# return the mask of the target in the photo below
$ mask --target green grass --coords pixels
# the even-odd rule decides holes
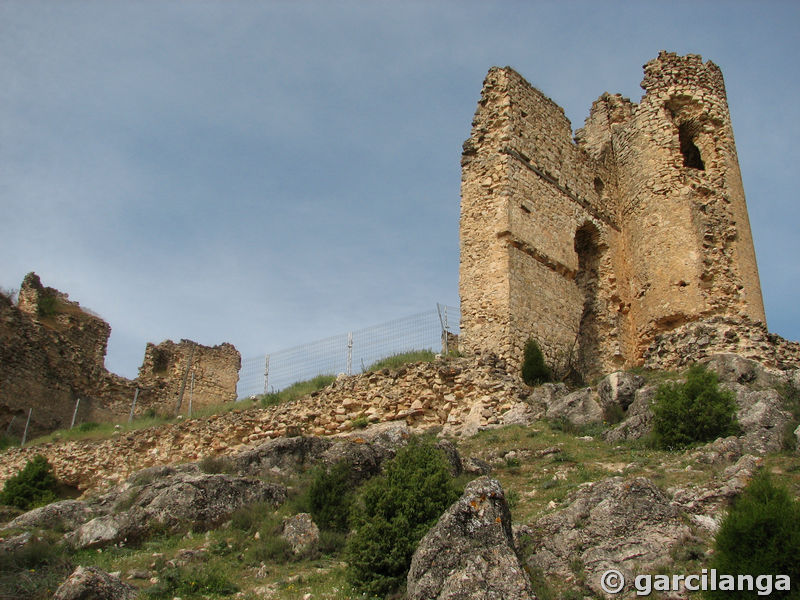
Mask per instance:
[[[154,587],[146,578],[129,581],[142,589],[141,596],[225,599],[230,582],[239,588],[242,600],[270,597],[282,600],[296,599],[310,593],[314,599],[342,600],[360,597],[346,584],[342,547],[345,533],[322,532],[320,552],[300,557],[291,555],[275,535],[284,518],[309,509],[300,503],[311,480],[309,472],[281,480],[290,490],[290,499],[278,509],[266,504],[244,508],[232,515],[228,522],[206,533],[161,533],[137,545],[80,551],[66,561],[63,554],[39,545],[34,556],[14,558],[16,565],[0,563],[0,571],[17,574],[4,580],[6,586],[24,585],[24,597],[49,598],[74,564],[95,565],[107,571],[121,571],[125,580],[128,570],[143,570],[165,582],[163,586],[147,592]],[[565,431],[560,424],[540,421],[528,427],[512,426],[485,431],[471,438],[456,441],[462,457],[475,456],[496,464],[491,476],[501,481],[512,510],[513,524],[533,524],[537,519],[563,507],[563,501],[584,483],[618,475],[628,478],[647,476],[663,489],[674,487],[701,487],[719,475],[719,465],[705,465],[690,459],[691,452],[667,452],[629,443],[610,444],[599,438],[578,440],[577,432]],[[710,541],[700,530],[688,544],[674,550],[664,566],[656,569],[665,572],[696,572],[707,560]],[[764,467],[795,496],[800,495],[800,456],[782,452],[764,456]],[[574,584],[535,571],[532,578],[539,598],[568,598]],[[204,466],[210,471],[224,470],[228,465],[209,461]],[[506,461],[501,458],[511,449],[518,455]],[[186,549],[199,553],[187,561],[184,557]],[[536,549],[523,547],[523,559]],[[580,576],[582,565],[576,562],[573,566]],[[561,452],[541,452],[555,447]]]
[[[60,429],[43,436],[34,439],[27,445],[39,445],[54,442],[77,440],[85,440],[106,439],[112,437],[116,430],[122,433],[159,426],[176,421],[176,419],[171,417],[155,415],[156,416],[146,416],[134,419],[131,423],[125,422],[119,424],[119,430],[114,423],[86,423],[71,429]]]
[[[265,407],[277,405],[296,400],[328,386],[336,380],[336,376],[332,375],[319,375],[311,379],[295,383],[280,391],[266,394],[259,397],[261,405]]]
[[[433,362],[436,355],[432,350],[428,349],[397,354],[380,360],[367,367],[366,372],[378,371],[384,369],[395,369],[409,363],[426,362]]]

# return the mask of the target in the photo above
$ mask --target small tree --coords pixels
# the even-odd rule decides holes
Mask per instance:
[[[342,461],[330,468],[320,467],[315,470],[311,483],[307,489],[305,501],[315,523],[322,529],[343,532],[348,531],[348,518],[354,498],[354,484],[352,470],[348,464]]]
[[[682,384],[673,383],[660,386],[656,392],[653,409],[654,415],[654,437],[658,446],[665,449],[682,448],[696,442],[707,442],[723,436],[732,435],[739,431],[736,419],[736,404],[732,392],[719,388],[717,375],[701,365],[694,365],[688,370],[686,382]]]
[[[10,505],[21,509],[26,510],[47,504],[57,499],[56,493],[58,482],[52,472],[52,467],[45,457],[41,455],[37,455],[26,463],[24,468],[14,476],[7,480],[0,495],[0,504]]]
[[[531,386],[538,385],[552,380],[552,371],[545,363],[543,354],[537,342],[530,338],[525,344],[522,368],[522,377],[525,383]]]
[[[352,512],[353,533],[348,540],[346,549],[347,579],[359,592],[374,596],[383,596],[401,587],[407,575],[413,553],[419,541],[440,516],[459,496],[453,485],[446,460],[441,451],[429,442],[422,442],[412,439],[408,446],[398,451],[397,456],[387,463],[383,474],[365,483]]]
[[[791,580],[791,592],[773,591],[769,598],[796,598],[800,586],[800,504],[792,498],[786,488],[774,485],[767,472],[761,472],[754,477],[742,493],[734,502],[727,516],[722,522],[715,538],[715,551],[711,566],[721,574],[788,575]],[[706,593],[708,598],[756,598],[756,592],[715,591]]]

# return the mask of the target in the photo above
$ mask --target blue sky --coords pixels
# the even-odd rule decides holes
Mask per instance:
[[[800,296],[800,208],[797,199],[800,4],[792,2],[264,2],[49,2],[0,0],[0,286],[13,289],[30,270],[106,319],[113,326],[106,366],[115,372],[135,377],[147,341],[189,338],[208,345],[230,340],[248,357],[428,309],[458,302],[458,227],[461,143],[468,137],[483,78],[491,65],[511,65],[564,108],[575,129],[581,126],[593,100],[606,90],[640,100],[642,65],[663,50],[698,53],[720,65],[725,76],[770,329],[792,340],[800,338],[796,297]]]

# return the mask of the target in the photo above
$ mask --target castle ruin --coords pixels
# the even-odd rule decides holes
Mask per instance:
[[[751,233],[721,69],[698,56],[663,52],[644,66],[644,96],[639,104],[605,92],[593,105],[583,128],[572,137],[571,125],[563,110],[509,67],[489,70],[468,139],[463,146],[460,239],[461,345],[468,352],[489,350],[518,365],[526,339],[536,339],[550,362],[588,377],[652,361],[662,336],[706,323],[725,322],[733,333],[705,344],[727,351],[743,336],[755,345],[766,333],[766,321]]]
[[[191,394],[193,407],[235,401],[241,358],[235,347],[227,343],[210,347],[187,340],[147,345],[144,360],[136,379],[130,380],[110,372],[105,367],[106,350],[111,328],[105,321],[69,299],[67,294],[43,285],[36,273],[29,273],[21,284],[16,306],[6,294],[0,295],[0,433],[21,434],[30,413],[30,437],[72,425],[73,416],[76,424],[92,421],[102,422],[128,420],[135,396],[134,414],[138,416],[151,411],[166,414],[176,414],[182,399],[184,413]]]

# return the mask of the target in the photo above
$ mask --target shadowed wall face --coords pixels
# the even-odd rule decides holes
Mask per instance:
[[[490,350],[518,365],[526,339],[536,338],[551,363],[564,374],[571,370],[584,377],[643,362],[645,352],[656,336],[682,325],[718,315],[746,318],[755,323],[765,323],[758,275],[721,73],[715,65],[693,54],[683,57],[664,52],[645,66],[644,97],[638,106],[618,95],[603,94],[594,104],[584,127],[573,135],[563,110],[508,67],[490,69],[462,158],[461,255],[462,344],[468,350]]]

